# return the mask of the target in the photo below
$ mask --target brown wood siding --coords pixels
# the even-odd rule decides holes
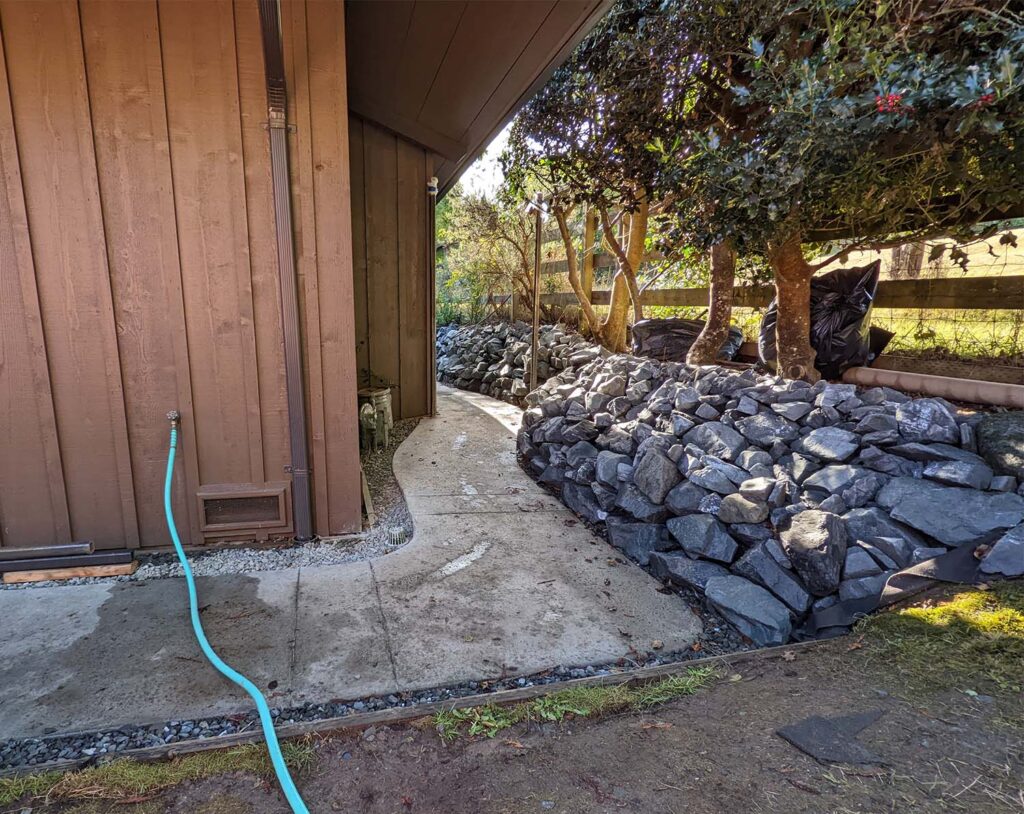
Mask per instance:
[[[433,173],[433,156],[422,148],[356,116],[351,116],[352,220],[355,286],[355,322],[356,344],[360,386],[391,387],[395,418],[407,418],[428,414],[434,380],[430,364],[433,332],[430,307],[433,294],[430,278],[429,255],[434,241],[428,233],[427,181]]]
[[[181,528],[199,544],[195,491],[203,484],[285,480],[289,453],[279,290],[261,49],[256,4],[245,0],[125,0],[0,0],[0,411],[0,546],[15,547],[91,539],[101,548],[167,546],[161,499],[169,409],[184,413],[175,509]],[[286,2],[286,47],[300,75],[289,78],[300,135],[291,146],[310,411],[317,529],[322,534],[352,531],[360,526],[356,424],[344,32],[341,4]]]

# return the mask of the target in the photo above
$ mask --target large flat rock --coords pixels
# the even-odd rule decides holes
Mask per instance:
[[[889,511],[891,517],[949,546],[956,546],[980,541],[1024,522],[1024,496],[1008,493],[983,492],[967,488],[944,486],[928,481],[900,477],[892,480],[881,489],[876,498],[878,503]]]

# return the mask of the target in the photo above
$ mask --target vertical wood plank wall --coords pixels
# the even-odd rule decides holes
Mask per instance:
[[[352,223],[355,287],[355,320],[356,350],[360,387],[391,387],[394,415],[403,419],[428,414],[434,379],[430,361],[433,336],[430,305],[433,295],[428,254],[433,250],[433,238],[428,232],[427,183],[433,172],[433,155],[414,144],[354,115],[349,117],[352,176]]]
[[[92,538],[100,549],[168,545],[161,506],[168,409],[181,409],[184,420],[176,496],[178,522],[198,544],[199,518],[194,494],[201,484],[284,480],[289,454],[279,292],[262,60],[256,2],[233,0],[0,0],[0,546],[21,547]],[[295,65],[293,115],[303,123],[290,146],[310,402],[317,532],[347,532],[359,527],[354,327],[343,15],[340,3],[285,2],[287,48]]]

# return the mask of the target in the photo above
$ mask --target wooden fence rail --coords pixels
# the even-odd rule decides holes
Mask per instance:
[[[884,280],[879,283],[875,306],[882,308],[905,309],[963,309],[978,310],[1001,309],[1024,309],[1024,275],[904,280]],[[642,293],[642,304],[653,306],[708,306],[708,292],[707,288],[672,288],[668,289],[648,289]],[[768,305],[774,294],[773,286],[739,286],[734,289],[734,306],[760,308]],[[573,292],[542,294],[543,304],[564,306],[577,304],[577,300]],[[594,305],[608,305],[610,300],[609,290],[594,290],[592,300]]]

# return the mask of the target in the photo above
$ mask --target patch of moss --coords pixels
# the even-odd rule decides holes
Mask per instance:
[[[647,684],[631,685],[626,684],[576,687],[555,692],[529,701],[507,706],[489,705],[444,710],[433,717],[434,726],[444,740],[451,741],[463,735],[492,737],[515,724],[528,720],[556,722],[571,717],[594,717],[630,711],[640,711],[688,695],[694,694],[709,684],[717,675],[712,667],[692,668],[685,673]]]
[[[71,773],[50,772],[11,778],[0,779],[0,806],[22,801],[41,799],[49,801],[86,800],[124,800],[154,794],[186,781],[202,779],[230,772],[242,772],[268,778],[273,776],[273,768],[265,747],[253,744],[230,749],[201,752],[165,761],[141,763],[126,758]],[[289,769],[297,773],[307,770],[315,760],[315,749],[308,741],[294,741],[282,743],[282,751]]]
[[[1024,582],[999,582],[984,590],[974,588],[957,592],[949,598],[914,607],[877,614],[862,621],[856,629],[870,646],[866,654],[869,666],[898,674],[902,684],[910,694],[932,693],[946,689],[958,689],[965,692],[1016,693],[1021,691],[1024,677]]]

